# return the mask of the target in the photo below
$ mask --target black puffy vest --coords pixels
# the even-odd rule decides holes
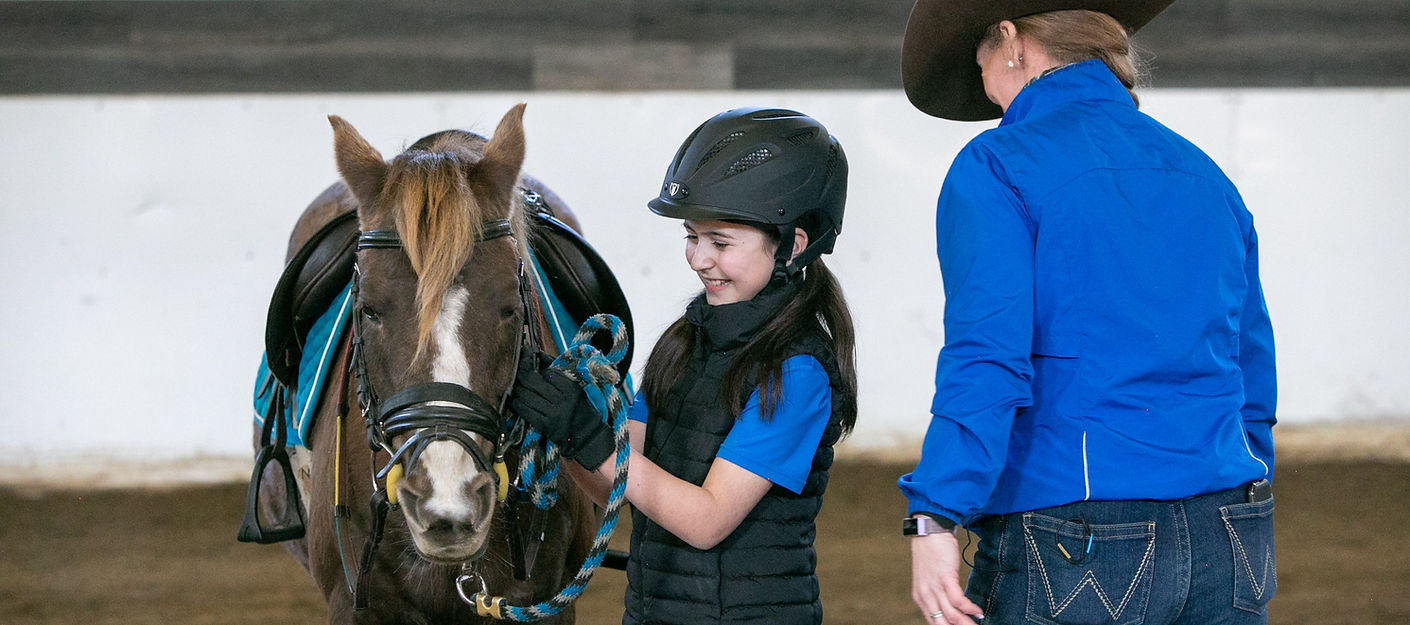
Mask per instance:
[[[820,508],[833,458],[832,447],[841,436],[839,408],[854,400],[841,389],[836,359],[819,331],[797,342],[786,356],[810,354],[823,366],[833,386],[833,415],[821,441],[801,495],[774,485],[734,531],[711,550],[695,549],[639,512],[634,510],[624,624],[818,624],[823,620],[815,568],[814,521]],[[702,484],[722,444],[736,421],[720,394],[721,381],[740,350],[789,293],[767,293],[747,302],[708,308],[701,297],[689,306],[686,317],[698,326],[695,356],[669,393],[667,405],[649,414],[644,455],[670,473],[697,485]]]

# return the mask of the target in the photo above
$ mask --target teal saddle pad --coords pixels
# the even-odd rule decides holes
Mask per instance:
[[[337,373],[332,371],[333,360],[339,340],[348,329],[353,307],[352,286],[350,282],[312,326],[303,346],[296,386],[286,409],[286,445],[307,446],[313,420],[326,384]],[[537,258],[531,255],[534,285],[542,309],[546,312],[549,330],[558,351],[565,349],[581,321],[572,319],[549,283]],[[255,380],[253,403],[255,424],[262,427],[278,382],[269,368],[266,354],[262,354]]]

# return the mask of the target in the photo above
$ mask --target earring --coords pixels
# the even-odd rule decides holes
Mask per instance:
[[[1013,60],[1009,60],[1006,65],[1010,68],[1014,68],[1015,64]]]

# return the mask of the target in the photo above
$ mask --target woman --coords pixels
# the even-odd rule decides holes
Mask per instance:
[[[945,291],[945,342],[938,359],[932,416],[919,463],[898,482],[909,502],[914,600],[930,622],[983,623],[1263,623],[1276,583],[1272,546],[1272,437],[1276,391],[1272,334],[1258,276],[1257,235],[1235,186],[1204,153],[1136,108],[1137,67],[1128,37],[1171,2],[922,0],[914,7],[903,48],[903,78],[909,98],[921,111],[950,120],[1003,119],[964,147],[945,178],[937,208],[937,244]],[[960,524],[981,537],[966,590],[958,582]]]
[[[814,624],[822,622],[812,540],[835,444],[851,430],[856,416],[852,321],[839,286],[818,256],[831,251],[842,224],[848,167],[840,145],[818,121],[794,111],[775,109],[734,109],[710,118],[685,140],[669,169],[659,197],[648,204],[656,214],[684,220],[686,260],[705,288],[654,346],[629,417],[630,459],[626,495],[634,510],[624,623],[727,623]],[[610,444],[601,421],[564,373],[551,369],[521,371],[514,406],[520,416],[567,447],[565,453],[590,470],[600,492],[611,482]]]

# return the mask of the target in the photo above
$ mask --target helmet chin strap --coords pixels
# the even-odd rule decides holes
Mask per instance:
[[[781,286],[789,283],[799,278],[802,273],[802,264],[795,262],[791,264],[793,243],[795,236],[794,225],[790,223],[778,227],[779,240],[774,257],[774,266],[771,278],[771,284],[775,286]]]
[[[786,260],[776,259],[774,269],[771,278],[770,284],[774,286],[780,286],[788,284],[798,279],[803,274],[803,270],[795,264],[787,264]]]
[[[808,246],[795,257],[791,254],[795,233],[793,224],[779,227],[780,241],[775,253],[775,262],[770,284],[779,285],[787,284],[799,279],[808,265],[823,254],[825,250],[830,248],[837,235],[837,231],[832,229],[815,241],[811,241]]]

